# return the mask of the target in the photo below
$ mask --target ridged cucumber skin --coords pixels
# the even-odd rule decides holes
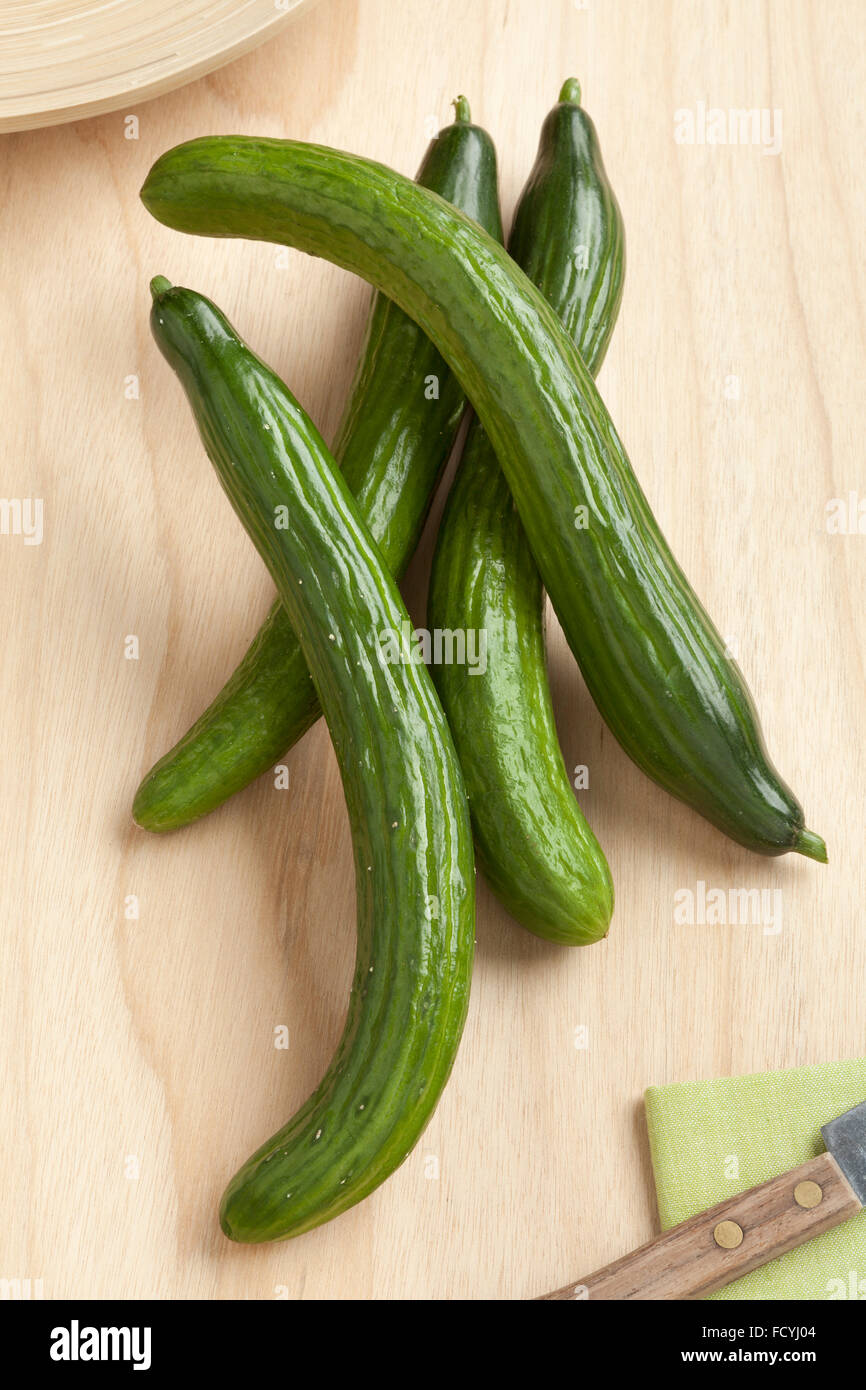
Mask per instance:
[[[824,859],[823,841],[805,829],[801,807],[768,759],[749,690],[664,540],[594,383],[556,314],[502,247],[462,213],[383,165],[332,149],[299,142],[231,136],[198,138],[167,151],[152,167],[140,195],[160,222],[191,234],[262,239],[320,255],[371,281],[417,321],[453,368],[496,451],[548,594],[595,703],[624,749],[647,774],[740,843],[774,856],[792,849]],[[574,525],[587,507],[588,526]]]
[[[243,343],[216,307],[199,294],[157,281],[151,321],[156,340],[185,387],[208,455],[233,506],[270,570],[318,692],[340,768],[352,833],[357,895],[357,958],[347,1023],[336,1054],[320,1086],[294,1117],[244,1164],[226,1189],[219,1214],[224,1233],[242,1243],[286,1239],[331,1219],[371,1192],[405,1159],[425,1127],[451,1070],[467,1008],[474,943],[474,864],[469,817],[456,753],[428,671],[423,665],[382,662],[379,633],[400,630],[407,617],[398,590],[352,496],[314,426],[282,383]],[[274,524],[281,508],[288,507],[288,528]]]
[[[530,548],[493,449],[478,420],[474,418],[441,523],[432,568],[428,604],[429,629],[486,632],[487,669],[469,674],[466,667],[440,664],[431,668],[464,773],[478,860],[491,887],[514,918],[537,935],[561,945],[588,945],[607,935],[615,900],[608,863],[574,796],[558,740],[546,668],[543,591]],[[516,210],[509,251],[555,309],[593,375],[601,364],[621,303],[624,269],[624,237],[621,213],[606,176],[593,123],[577,101],[561,100],[544,121],[536,161]]]
[[[455,440],[465,401],[461,386],[434,347],[410,317],[384,295],[375,294],[362,350],[333,453],[392,572],[399,579],[414,552],[438,478]],[[189,730],[148,772],[134,796],[133,817],[140,826],[156,833],[175,830],[209,813],[275,764],[322,714],[298,641],[277,598],[253,642],[225,686]],[[416,180],[463,210],[502,241],[495,149],[487,132],[470,122],[468,104],[460,97],[455,120],[430,143]],[[438,380],[438,397],[425,395],[430,378]]]

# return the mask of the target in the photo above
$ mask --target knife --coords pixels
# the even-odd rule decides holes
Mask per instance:
[[[856,1215],[866,1206],[866,1100],[820,1128],[827,1150],[787,1173],[748,1190],[678,1224],[630,1254],[538,1300],[684,1300],[700,1298]]]

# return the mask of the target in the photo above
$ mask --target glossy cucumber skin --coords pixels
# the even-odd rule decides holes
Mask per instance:
[[[802,809],[768,759],[748,688],[662,536],[590,375],[554,311],[501,247],[459,211],[384,166],[331,149],[302,143],[236,136],[201,138],[173,148],[156,161],[141,192],[145,205],[164,224],[194,234],[264,239],[320,255],[369,280],[415,318],[458,375],[499,458],[545,587],[596,704],[618,741],[645,772],[740,843],[770,856],[794,849],[820,859],[827,854],[820,839],[804,829]]]
[[[400,578],[416,546],[437,481],[455,439],[465,402],[462,389],[438,352],[413,321],[384,295],[376,294],[373,301],[358,366],[333,453],[394,576]],[[191,728],[151,769],[136,791],[132,816],[141,827],[158,832],[174,830],[212,811],[279,760],[322,713],[302,652],[280,601],[276,599],[253,642],[227,683]],[[458,118],[430,144],[416,179],[462,209],[502,241],[495,150],[487,133],[464,118],[458,103]],[[427,400],[427,384],[434,377],[438,382],[438,396]]]
[[[357,892],[358,942],[354,981],[345,1032],[322,1084],[285,1127],[251,1157],[229,1184],[221,1205],[222,1229],[234,1240],[252,1242],[292,1237],[336,1216],[378,1186],[405,1159],[428,1120],[452,1066],[466,1014],[474,943],[474,862],[469,817],[456,753],[426,666],[382,662],[380,634],[408,620],[401,598],[354,500],[316,430],[282,382],[245,346],[214,304],[190,290],[168,288],[154,295],[153,334],[188,394],[205,448],[240,519],[271,571],[319,694],[341,771],[352,833]],[[279,507],[288,507],[288,529],[273,524]]]
[[[432,668],[464,774],[478,859],[491,887],[517,921],[540,936],[563,945],[587,945],[607,935],[615,897],[608,864],[574,796],[558,740],[546,668],[542,587],[531,551],[493,449],[478,420],[474,419],[441,523],[432,568],[428,604],[428,628],[486,633],[486,670],[470,674],[466,666],[438,664]],[[575,101],[560,101],[544,122],[537,159],[517,206],[509,251],[556,310],[593,375],[599,368],[620,307],[624,271],[624,236],[620,212],[606,176],[592,121]]]

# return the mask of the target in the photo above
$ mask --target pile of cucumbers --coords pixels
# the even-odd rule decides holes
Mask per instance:
[[[265,239],[328,258],[375,286],[363,351],[332,451],[283,382],[251,351],[211,300],[157,276],[152,282],[152,334],[186,390],[208,457],[276,584],[277,599],[239,666],[207,710],[141,782],[132,811],[139,826],[164,833],[204,816],[273,765],[323,713],[337,756],[350,818],[357,894],[357,958],[346,1028],[326,1076],[305,1105],[241,1167],[226,1189],[219,1218],[227,1236],[246,1243],[293,1237],[336,1216],[376,1188],[406,1158],[430,1118],[454,1061],[467,1010],[473,958],[475,859],[515,921],[554,943],[585,946],[607,935],[615,896],[606,860],[574,797],[557,739],[545,661],[544,596],[547,592],[595,703],[622,746],[647,774],[739,843],[767,856],[794,851],[824,862],[827,851],[767,756],[750,692],[662,537],[593,380],[603,360],[621,301],[625,263],[623,222],[577,82],[570,79],[543,125],[538,153],[503,249],[494,146],[459,97],[453,122],[431,144],[414,182],[371,160],[304,143],[236,136],[195,139],[166,152],[151,169],[140,196],[158,221],[191,234]],[[398,589],[469,401],[474,412],[439,531],[429,585],[428,630],[485,637],[484,668],[453,660],[425,665],[405,635],[413,630]],[[385,654],[384,634],[398,635],[399,660]]]

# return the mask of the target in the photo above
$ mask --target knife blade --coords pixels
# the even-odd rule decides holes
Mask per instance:
[[[866,1100],[821,1127],[821,1133],[828,1151],[833,1155],[862,1206],[866,1206]]]

